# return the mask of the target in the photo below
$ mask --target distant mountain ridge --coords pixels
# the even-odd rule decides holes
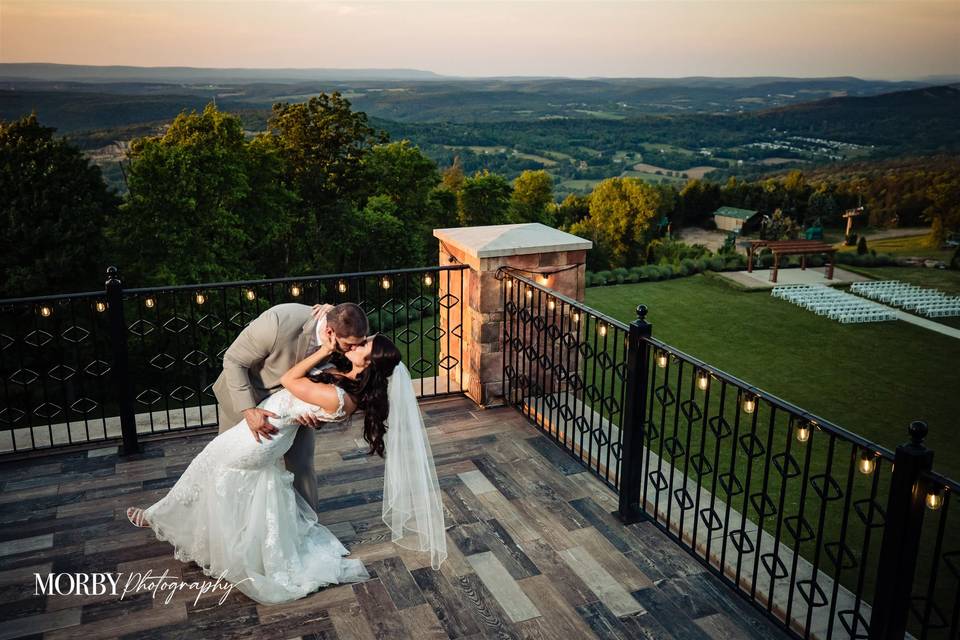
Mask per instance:
[[[432,72],[413,69],[342,69],[320,68],[286,68],[268,69],[246,68],[210,68],[177,66],[161,67],[146,67],[115,65],[104,66],[45,63],[0,63],[0,80],[80,81],[93,82],[166,82],[171,83],[194,82],[249,82],[286,80],[292,82],[311,80],[417,80],[440,79],[444,77]]]

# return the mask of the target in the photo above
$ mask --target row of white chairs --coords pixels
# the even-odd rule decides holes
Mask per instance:
[[[887,306],[868,301],[863,298],[819,284],[813,285],[785,285],[773,287],[771,295],[791,302],[812,311],[843,323],[858,323],[896,320],[896,312]]]
[[[960,316],[960,296],[950,296],[937,289],[896,281],[870,281],[853,283],[851,287],[851,291],[861,296],[899,307],[905,310],[919,313],[928,317],[939,317]]]

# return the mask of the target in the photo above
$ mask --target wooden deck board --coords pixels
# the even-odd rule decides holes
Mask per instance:
[[[210,431],[146,442],[144,454],[123,458],[112,445],[24,460],[0,461],[0,594],[2,598],[0,638],[140,637],[145,638],[336,638],[340,640],[527,638],[773,638],[786,637],[653,526],[642,523],[624,527],[611,513],[617,496],[511,408],[479,409],[464,397],[424,401],[423,410],[441,484],[446,517],[448,558],[439,571],[432,570],[427,556],[395,546],[381,517],[383,461],[367,454],[354,426],[319,432],[315,459],[321,505],[320,519],[376,576],[363,584],[330,586],[291,604],[268,606],[256,604],[235,589],[221,605],[222,591],[197,598],[197,591],[181,590],[166,603],[164,592],[126,595],[36,596],[33,575],[68,571],[121,572],[121,585],[131,573],[167,574],[172,580],[204,580],[198,566],[173,559],[172,547],[129,525],[123,511],[128,504],[146,506],[166,493],[192,459],[215,434]]]

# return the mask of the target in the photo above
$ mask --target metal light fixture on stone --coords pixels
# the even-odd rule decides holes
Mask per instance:
[[[343,294],[347,292],[348,287],[346,281],[343,280],[339,280],[337,286],[339,293]]]
[[[247,300],[251,301],[255,300],[256,296],[256,293],[251,289],[247,289],[244,294]]]
[[[666,368],[668,361],[668,357],[665,351],[659,351],[656,357],[657,366],[660,368]]]
[[[859,472],[865,475],[869,475],[872,474],[876,467],[876,458],[872,452],[868,451],[862,451],[859,458],[858,467]]]
[[[752,395],[747,395],[743,402],[743,409],[745,413],[750,414],[754,413],[756,409],[756,397]]]
[[[391,282],[389,278],[387,277],[383,277],[381,281],[381,285],[384,290],[388,290],[391,286]]]
[[[293,285],[290,290],[291,296],[295,297],[299,297],[300,296],[302,292],[301,288],[297,285]]]
[[[709,385],[709,374],[705,371],[700,371],[697,375],[697,385],[700,390],[706,390]]]
[[[144,304],[146,308],[151,309],[155,307],[155,299],[151,297],[148,297],[144,299]]]
[[[197,293],[195,296],[195,300],[198,305],[203,305],[206,301],[206,299],[205,295],[201,293]]]
[[[97,301],[95,304],[95,308],[98,313],[102,313],[106,311],[107,307],[106,303],[102,301]]]
[[[797,426],[796,431],[796,437],[797,441],[802,443],[808,441],[810,437],[811,433],[811,425],[807,423],[804,423]]]
[[[538,279],[540,284],[546,286],[548,283],[549,279],[547,275],[542,275],[538,277]]]
[[[41,306],[39,310],[40,315],[43,317],[50,317],[52,314],[52,310],[53,309],[48,306]]]
[[[925,501],[927,508],[934,511],[938,510],[942,507],[944,500],[943,489],[935,487],[931,487],[928,491]]]

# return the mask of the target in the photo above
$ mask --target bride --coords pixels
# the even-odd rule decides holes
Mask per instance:
[[[259,441],[252,436],[244,420],[213,439],[191,462],[178,481],[162,499],[145,509],[130,507],[126,513],[133,525],[152,528],[157,538],[172,543],[176,559],[198,564],[206,576],[222,577],[258,603],[273,604],[296,600],[328,584],[363,581],[370,577],[361,560],[346,558],[349,552],[329,530],[317,521],[316,513],[292,485],[293,475],[284,468],[283,457],[300,427],[294,418],[310,411],[326,422],[343,421],[358,409],[364,412],[363,438],[370,446],[369,454],[376,453],[385,459],[382,519],[391,530],[394,544],[431,554],[431,566],[436,570],[447,556],[441,496],[431,451],[410,377],[395,345],[383,335],[375,335],[344,355],[352,367],[345,373],[333,370],[310,373],[313,368],[334,353],[333,344],[325,344],[291,368],[281,379],[282,389],[269,396],[258,406],[277,415],[269,420],[280,431]]]

